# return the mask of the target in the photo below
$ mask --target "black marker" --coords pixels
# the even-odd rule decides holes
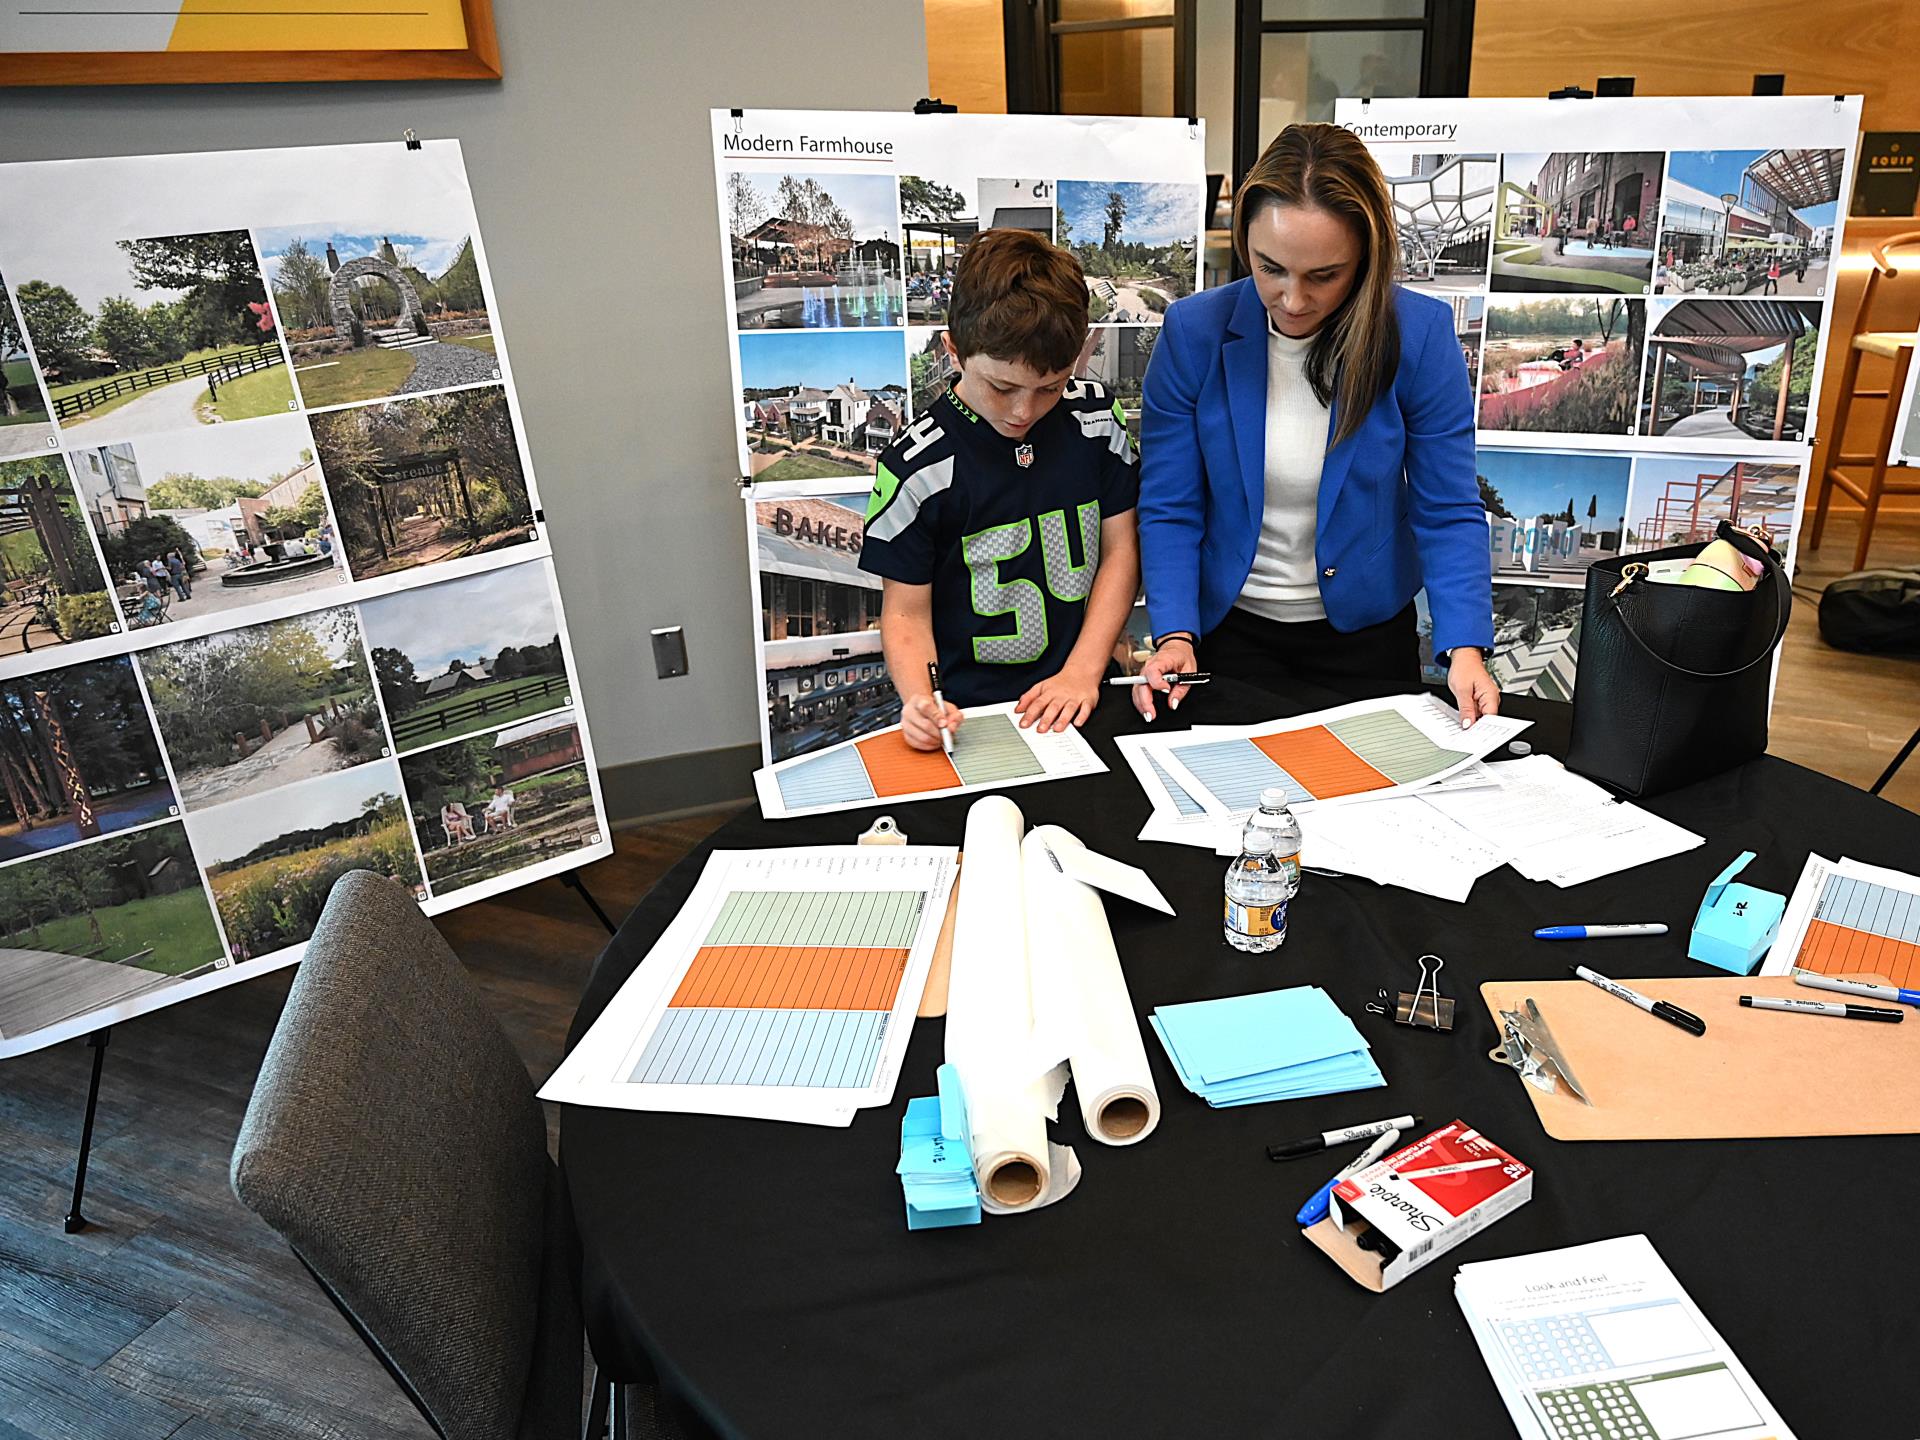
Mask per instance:
[[[1299,1140],[1268,1146],[1267,1155],[1270,1160],[1277,1161],[1306,1157],[1334,1147],[1357,1141],[1373,1139],[1389,1130],[1411,1131],[1423,1118],[1414,1114],[1347,1127]]]

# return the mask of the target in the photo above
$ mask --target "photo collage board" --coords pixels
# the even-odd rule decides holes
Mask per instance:
[[[1188,120],[716,109],[712,126],[738,455],[757,622],[756,654],[764,696],[762,760],[770,764],[897,723],[900,708],[880,650],[878,579],[858,569],[865,510],[878,458],[942,393],[956,373],[945,330],[955,267],[973,237],[990,228],[1029,230],[1073,251],[1086,271],[1091,331],[1076,372],[1117,397],[1137,442],[1142,383],[1164,310],[1199,286],[1205,234],[1204,129]],[[1145,636],[1144,606],[1129,629]]]
[[[0,358],[6,370],[0,429],[0,1058],[33,1050],[298,961],[337,876],[361,868],[395,877],[432,915],[612,853],[543,514],[458,142],[395,143],[12,164],[0,168]]]
[[[1489,667],[1504,690],[1566,700],[1572,695],[1588,566],[1597,560],[1711,539],[1720,520],[1767,527],[1792,568],[1860,117],[1857,96],[1685,98],[1341,100],[1335,118],[1365,140],[1386,174],[1402,246],[1402,284],[1447,303],[1476,401],[1476,436],[1494,582],[1496,645]],[[1445,680],[1433,659],[1425,596],[1418,607],[1428,679]]]

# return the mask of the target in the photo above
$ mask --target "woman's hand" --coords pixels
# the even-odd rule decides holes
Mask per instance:
[[[965,717],[957,707],[948,702],[944,708],[929,695],[921,695],[903,704],[901,723],[902,736],[911,748],[923,751],[942,750],[941,730],[956,734]]]
[[[1170,686],[1164,678],[1167,674],[1195,672],[1198,668],[1196,654],[1192,645],[1183,638],[1176,638],[1163,643],[1141,669],[1140,673],[1147,683],[1130,688],[1135,707],[1147,721],[1156,719],[1155,691],[1167,695],[1169,711],[1176,710],[1190,688],[1186,685]]]
[[[1449,652],[1448,685],[1460,714],[1463,728],[1470,726],[1482,716],[1498,714],[1500,693],[1497,685],[1487,670],[1479,650],[1465,646]]]

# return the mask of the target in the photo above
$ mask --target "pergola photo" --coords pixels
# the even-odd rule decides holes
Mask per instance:
[[[1747,175],[1785,203],[1791,210],[1798,211],[1833,202],[1839,195],[1845,152],[1837,149],[1774,149],[1747,166]]]
[[[1389,189],[1402,249],[1405,282],[1417,289],[1469,289],[1479,286],[1487,270],[1499,168],[1492,155],[1415,156],[1415,173],[1388,178]]]
[[[1712,540],[1721,519],[1741,528],[1764,523],[1782,546],[1793,525],[1801,476],[1798,465],[1740,460],[1703,462],[1689,457],[1642,457],[1635,462],[1627,548],[1629,553]]]
[[[1648,397],[1644,433],[1701,438],[1781,440],[1805,428],[1804,401],[1799,424],[1790,423],[1790,397],[1797,363],[1810,363],[1811,356],[1796,358],[1801,338],[1817,334],[1820,306],[1807,302],[1756,300],[1695,300],[1678,303],[1659,321],[1649,338]],[[1766,411],[1754,414],[1752,395],[1760,376],[1755,367],[1769,365],[1779,357],[1779,376]],[[1688,382],[1685,399],[1669,400],[1666,387],[1677,377]]]

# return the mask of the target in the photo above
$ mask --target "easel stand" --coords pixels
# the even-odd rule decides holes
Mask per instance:
[[[105,1027],[89,1035],[87,1043],[93,1052],[90,1082],[76,1164],[70,1209],[64,1220],[64,1233],[73,1234],[86,1229],[89,1223],[83,1214],[82,1206],[105,1051],[111,1037],[111,1027]]]
[[[579,871],[568,871],[559,877],[562,884],[575,891],[611,936],[617,933],[617,928],[579,877]]]

